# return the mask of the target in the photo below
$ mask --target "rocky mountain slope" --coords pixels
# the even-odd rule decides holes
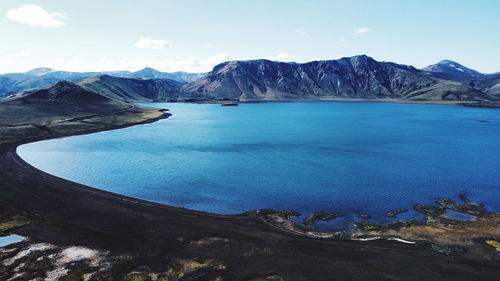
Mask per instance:
[[[74,81],[79,85],[88,90],[93,91],[114,100],[130,102],[170,101],[175,101],[179,100],[180,90],[182,83],[168,79],[144,79],[122,78],[105,75],[101,75],[99,76],[91,77]]]
[[[456,78],[468,78],[481,77],[485,75],[472,69],[466,67],[456,62],[449,60],[442,60],[436,64],[427,66],[421,70],[430,72],[436,74],[441,74],[445,77],[451,78],[455,77]]]
[[[486,94],[466,83],[443,79],[434,75],[430,72],[419,70],[414,67],[387,62],[379,62],[367,56],[363,55],[336,60],[316,61],[302,64],[277,62],[267,60],[233,61],[220,64],[204,77],[194,82],[183,85],[181,89],[182,96],[200,99],[263,100],[308,99],[385,99],[442,100],[482,100],[492,98]]]

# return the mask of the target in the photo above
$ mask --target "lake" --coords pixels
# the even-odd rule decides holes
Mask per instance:
[[[380,222],[394,220],[383,215],[388,211],[405,208],[411,211],[398,215],[398,219],[423,218],[411,208],[417,203],[432,203],[439,198],[449,198],[459,201],[458,196],[465,193],[472,201],[483,202],[489,211],[500,211],[500,109],[366,102],[274,102],[270,103],[242,104],[236,107],[225,107],[215,104],[156,103],[144,105],[171,109],[172,117],[150,124],[105,132],[37,142],[20,146],[17,151],[23,159],[41,170],[74,181],[124,195],[186,208],[224,214],[235,214],[250,210],[268,208],[297,210],[306,216],[315,211],[339,212],[345,216],[328,223],[322,222],[317,225],[324,229],[348,229],[351,221],[364,221],[358,214],[368,214],[373,217],[369,220]]]

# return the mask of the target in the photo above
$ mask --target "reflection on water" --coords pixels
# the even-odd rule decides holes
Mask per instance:
[[[118,193],[173,205],[218,213],[238,213],[253,209],[269,208],[297,210],[305,216],[315,211],[338,212],[345,216],[334,220],[336,227],[346,227],[350,221],[363,221],[359,214],[371,214],[371,221],[387,221],[392,219],[385,216],[386,212],[397,209],[411,210],[399,215],[398,219],[421,217],[412,208],[415,203],[428,204],[441,197],[456,199],[463,193],[473,201],[485,203],[488,210],[500,210],[499,174],[500,136],[500,111],[495,109],[361,102],[295,102],[280,103],[243,104],[237,107],[224,107],[212,104],[152,104],[170,109],[172,118],[151,124],[112,131],[40,142],[21,146],[18,151],[25,160],[41,169],[65,178]]]

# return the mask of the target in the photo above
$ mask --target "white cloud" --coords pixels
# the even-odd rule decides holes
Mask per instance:
[[[46,10],[40,6],[28,4],[20,7],[16,9],[12,9],[8,11],[6,15],[8,19],[32,26],[45,27],[56,27],[63,26],[64,22],[59,19],[67,19],[66,13],[56,12],[50,13]]]
[[[172,44],[166,40],[154,39],[147,38],[145,37],[141,37],[135,44],[135,46],[139,48],[156,49],[164,49],[172,47]]]
[[[88,71],[107,71],[126,70],[135,71],[147,67],[151,67],[161,71],[168,72],[184,71],[189,72],[207,72],[212,70],[215,65],[234,59],[226,53],[221,53],[216,55],[205,58],[190,57],[183,59],[176,59],[164,60],[152,58],[128,57],[124,57],[120,59],[114,60],[103,58],[93,61],[86,61],[79,58],[66,58],[44,59],[40,60],[32,56],[24,57],[19,54],[15,56],[0,55],[0,73],[24,72],[37,67],[47,67],[58,70],[83,72]]]
[[[363,34],[367,33],[371,31],[371,29],[366,27],[363,27],[358,29],[353,33],[358,34]]]
[[[161,71],[170,72],[182,71],[191,72],[206,72],[212,70],[213,67],[218,64],[227,61],[232,60],[231,56],[225,53],[223,53],[203,59],[195,57],[191,57],[184,59],[161,60],[149,58],[139,58],[125,57],[116,63],[106,60],[101,60],[101,65],[104,66],[102,63],[106,62],[106,70],[129,70],[133,71],[141,69],[145,67],[151,67]],[[99,70],[103,70],[103,68],[101,67],[96,69]]]
[[[289,54],[285,53],[281,53],[276,56],[268,56],[263,58],[274,61],[289,61],[289,56],[290,58]]]
[[[346,39],[343,38],[339,39],[339,42],[343,44],[344,42],[345,44],[345,40]]]

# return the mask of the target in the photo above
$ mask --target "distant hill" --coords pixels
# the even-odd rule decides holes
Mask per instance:
[[[422,70],[434,73],[435,74],[440,74],[444,75],[444,77],[468,78],[481,77],[485,75],[477,71],[466,67],[456,62],[449,60],[442,60],[436,64],[428,66],[422,69]]]
[[[496,74],[492,74],[486,75],[482,77],[468,80],[469,84],[470,85],[476,89],[477,89],[487,94],[495,99],[500,99],[500,73],[494,73]]]
[[[0,101],[0,124],[13,124],[20,125],[37,123],[42,126],[52,121],[67,119],[69,117],[85,117],[85,116],[120,112],[131,108],[130,104],[110,99],[92,91],[87,90],[80,86],[68,81],[61,81],[48,88],[21,93],[7,97]],[[65,124],[65,126],[72,126],[71,122]],[[59,127],[62,131],[64,126]]]
[[[168,79],[173,80],[184,83],[191,82],[197,80],[205,75],[204,73],[198,73],[176,72],[171,73],[161,72],[156,70],[152,68],[147,67],[135,72],[130,73],[129,78],[135,78],[158,79]],[[126,78],[128,76],[120,76]],[[108,73],[109,75],[113,75]]]
[[[108,75],[116,77],[129,78],[152,79],[168,79],[177,81],[183,83],[192,82],[204,76],[204,73],[197,73],[177,72],[171,73],[161,72],[151,68],[145,68],[136,72],[124,71],[85,72],[77,72],[59,71],[48,68],[36,68],[24,73],[16,73],[0,74],[0,98],[16,92],[37,88],[43,86],[47,86],[63,80],[71,80],[103,75]]]
[[[91,77],[75,80],[76,83],[84,88],[95,92],[112,99],[120,101],[133,102],[166,101],[174,101],[178,100],[180,91],[181,83],[174,80],[166,79],[139,79],[115,77],[108,75],[101,75],[99,76]]]

